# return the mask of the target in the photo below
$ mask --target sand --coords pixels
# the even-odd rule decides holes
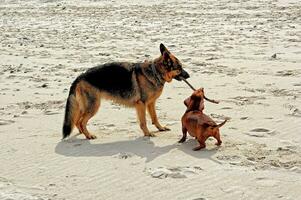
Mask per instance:
[[[19,1],[1,0],[0,5],[0,142],[0,199],[51,199],[55,200],[68,199],[183,199],[195,200],[226,199],[299,199],[301,195],[301,99],[301,6],[299,0],[203,1],[132,1],[128,2],[110,1],[61,1],[49,0]],[[172,129],[168,132],[160,133],[149,122],[148,126],[158,137],[144,138],[137,122],[135,111],[109,102],[103,102],[100,111],[90,122],[88,127],[98,138],[89,142],[75,130],[69,140],[61,141],[61,132],[65,102],[70,84],[81,73],[90,67],[110,61],[128,61],[135,62],[156,58],[159,54],[159,45],[162,41],[182,62],[191,76],[189,80],[194,87],[204,87],[207,96],[222,101],[218,104],[205,103],[205,112],[220,123],[226,116],[232,119],[220,129],[223,143],[220,148],[214,147],[214,140],[208,140],[206,149],[196,152],[191,150],[198,144],[192,137],[184,144],[176,143],[181,137],[180,119],[185,109],[183,102],[192,92],[185,83],[174,81],[166,86],[156,106],[161,123]]]

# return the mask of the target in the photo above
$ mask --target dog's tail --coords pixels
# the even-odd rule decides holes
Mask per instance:
[[[75,90],[77,83],[77,81],[74,81],[70,88],[69,94],[67,99],[65,111],[65,115],[63,125],[63,139],[69,136],[71,133],[74,127],[74,117],[75,111],[77,108],[77,104],[75,95]]]
[[[219,128],[223,126],[229,119],[228,118],[226,119],[221,123],[216,126],[217,127]]]

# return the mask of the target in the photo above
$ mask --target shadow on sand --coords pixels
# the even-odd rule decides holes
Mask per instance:
[[[185,142],[186,143],[180,144],[176,142],[174,144],[161,147],[159,146],[155,146],[154,142],[147,137],[140,137],[133,140],[126,140],[107,143],[91,144],[89,140],[76,138],[76,135],[67,140],[63,140],[58,143],[55,149],[55,153],[71,157],[83,157],[92,156],[96,157],[111,156],[124,153],[128,153],[136,155],[142,158],[146,158],[146,162],[150,162],[156,158],[167,153],[173,149],[177,149],[191,156],[198,158],[206,158],[219,163],[218,161],[211,158],[218,150],[219,148],[205,149],[198,151],[193,151],[192,148],[196,146],[197,142],[193,139],[190,139]]]

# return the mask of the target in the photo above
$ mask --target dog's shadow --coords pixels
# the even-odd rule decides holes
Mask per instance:
[[[176,142],[174,144],[163,146],[155,146],[154,142],[150,138],[146,137],[140,137],[133,140],[126,140],[107,143],[103,143],[93,144],[88,140],[84,139],[80,139],[75,136],[68,139],[60,141],[55,148],[55,153],[70,157],[83,157],[92,156],[96,157],[113,156],[124,153],[138,156],[142,158],[146,158],[145,162],[149,162],[160,156],[164,155],[174,149],[177,149],[187,154],[197,158],[206,158],[216,162],[218,162],[211,157],[217,152],[218,148],[205,149],[198,151],[193,151],[192,148],[196,146],[197,142],[193,139],[190,139],[185,142],[186,143],[180,144]]]

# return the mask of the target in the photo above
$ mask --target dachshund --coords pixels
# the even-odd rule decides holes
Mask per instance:
[[[216,145],[220,146],[222,143],[220,136],[219,128],[226,123],[228,119],[224,119],[226,120],[220,124],[216,124],[210,117],[203,113],[204,105],[204,99],[208,100],[207,99],[204,94],[204,88],[199,89],[194,91],[192,95],[183,102],[187,108],[181,120],[182,122],[182,129],[183,137],[179,140],[179,144],[185,142],[187,137],[187,132],[193,137],[197,139],[200,145],[192,150],[196,151],[206,147],[205,141],[206,141],[208,137],[213,137],[217,140]],[[211,100],[215,102],[217,101]]]

